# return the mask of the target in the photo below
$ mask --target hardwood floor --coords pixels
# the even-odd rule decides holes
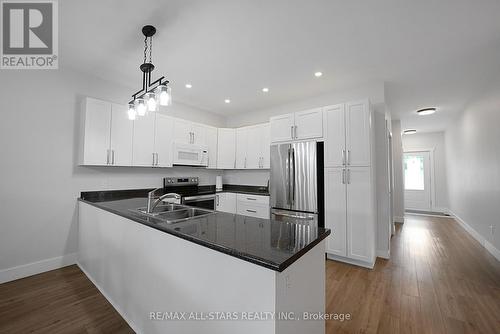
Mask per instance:
[[[403,226],[398,226],[397,231],[391,242],[391,260],[378,260],[373,271],[333,261],[326,261],[327,280],[326,287],[327,312],[350,314],[351,320],[327,322],[327,333],[454,333],[500,333],[500,264],[461,228],[453,219],[418,216],[410,216]],[[134,333],[131,329],[76,265],[68,267],[0,285],[0,333]]]
[[[71,266],[22,279],[0,285],[0,333],[18,334],[25,333],[122,333],[134,333],[128,325],[77,266]]]
[[[398,226],[397,231],[391,242],[391,261],[377,259],[374,271],[332,261],[327,261],[327,313],[350,313],[352,321],[327,321],[327,333],[496,333],[500,333],[500,263],[466,233],[453,219],[421,216],[408,216],[404,225]]]

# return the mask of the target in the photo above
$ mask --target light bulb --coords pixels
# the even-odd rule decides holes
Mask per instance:
[[[156,96],[154,93],[150,92],[145,94],[145,99],[147,103],[148,110],[151,111],[156,111],[157,105]]]
[[[144,116],[146,113],[146,104],[144,99],[142,98],[138,98],[135,100],[136,110],[138,115],[140,116]]]
[[[172,101],[171,92],[171,88],[165,85],[159,85],[157,88],[156,92],[161,106],[167,106],[171,105]]]
[[[129,120],[135,120],[137,112],[136,113],[135,105],[133,103],[129,103],[128,106],[128,116]]]

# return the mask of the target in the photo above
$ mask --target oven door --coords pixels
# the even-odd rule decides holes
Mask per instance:
[[[215,202],[216,196],[215,194],[211,194],[209,195],[191,196],[182,198],[182,204],[191,206],[201,208],[212,210],[215,210]]]

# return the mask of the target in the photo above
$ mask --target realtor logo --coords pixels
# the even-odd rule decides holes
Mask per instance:
[[[2,44],[1,69],[58,69],[58,58],[57,54],[58,50],[57,1],[53,0],[22,2],[24,1],[4,0],[1,3],[2,33]]]

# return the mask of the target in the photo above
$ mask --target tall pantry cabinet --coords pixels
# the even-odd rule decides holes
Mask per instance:
[[[375,261],[376,233],[376,220],[374,170],[372,111],[368,100],[359,101],[324,107],[325,163],[325,225],[332,230],[332,234],[327,238],[326,249],[328,258],[372,268]]]

